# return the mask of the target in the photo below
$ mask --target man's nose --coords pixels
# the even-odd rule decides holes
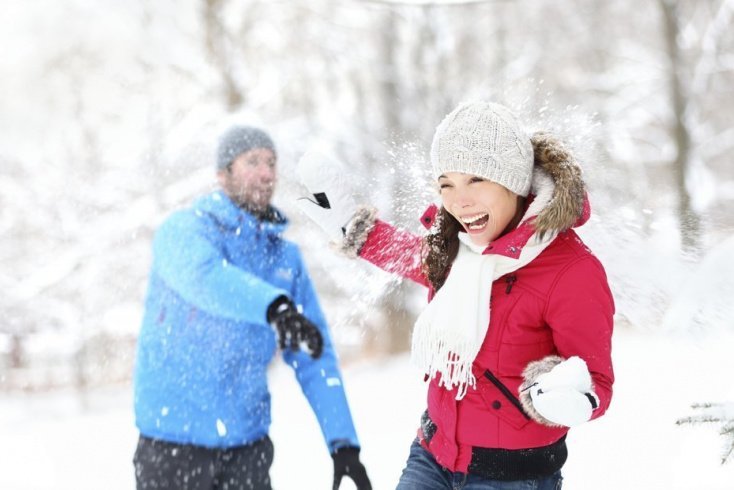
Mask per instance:
[[[260,163],[258,170],[259,175],[262,180],[269,181],[274,180],[276,175],[275,173],[275,169],[272,165],[265,163]]]

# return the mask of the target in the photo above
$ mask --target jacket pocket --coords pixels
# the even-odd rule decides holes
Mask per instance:
[[[518,397],[497,377],[489,370],[484,370],[483,377],[489,382],[477,383],[480,393],[486,404],[489,410],[497,414],[497,416],[514,427],[520,429],[529,423],[531,419],[524,409]]]
[[[504,342],[500,343],[498,353],[498,362],[496,374],[503,377],[521,377],[524,370],[530,362],[540,359],[549,355],[556,354],[555,347],[552,338],[547,338],[543,335],[539,335],[530,342],[522,343],[514,343]]]

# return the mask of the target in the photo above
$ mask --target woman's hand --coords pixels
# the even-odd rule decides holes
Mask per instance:
[[[586,364],[581,358],[574,356],[564,360],[555,356],[550,359],[544,359],[538,362],[545,363],[550,367],[537,375],[537,370],[526,369],[526,373],[530,371],[536,371],[534,376],[529,379],[526,375],[526,380],[521,389],[529,394],[530,401],[529,414],[537,421],[544,424],[571,427],[588,421],[599,404],[598,398],[593,391],[591,377]],[[527,397],[525,402],[527,406]]]
[[[357,208],[352,196],[351,187],[345,176],[348,172],[342,164],[327,153],[317,150],[310,150],[303,155],[299,161],[297,171],[299,178],[308,190],[310,195],[300,198],[297,202],[301,210],[310,218],[323,229],[330,239],[339,241],[343,238],[348,224],[352,218]]]

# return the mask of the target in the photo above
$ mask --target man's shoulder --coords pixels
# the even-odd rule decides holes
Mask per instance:
[[[161,227],[179,226],[186,224],[193,224],[198,223],[201,219],[206,217],[205,213],[190,206],[186,206],[175,210],[169,213],[161,223]]]
[[[217,221],[215,216],[206,210],[196,206],[196,202],[192,204],[182,207],[171,212],[165,217],[158,227],[156,233],[157,235],[168,234],[172,234],[179,235],[183,233],[195,233],[198,231],[205,231],[208,233],[210,228],[217,225]]]
[[[232,214],[233,210],[227,198],[220,192],[212,192],[198,197],[189,203],[171,212],[166,220],[181,220],[206,219],[212,220],[215,219],[224,219],[229,217],[228,215]]]

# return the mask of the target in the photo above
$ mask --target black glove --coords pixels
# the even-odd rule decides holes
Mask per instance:
[[[293,351],[299,350],[300,344],[305,343],[309,354],[314,358],[320,357],[323,349],[323,338],[320,331],[316,326],[297,310],[295,306],[290,299],[285,296],[279,296],[269,306],[267,312],[267,319],[275,328],[279,337],[279,344],[281,349],[289,348]]]
[[[338,490],[344,476],[351,478],[358,490],[373,490],[365,468],[359,459],[359,454],[360,448],[349,446],[336,449],[332,455],[334,463],[334,473],[333,490]]]

